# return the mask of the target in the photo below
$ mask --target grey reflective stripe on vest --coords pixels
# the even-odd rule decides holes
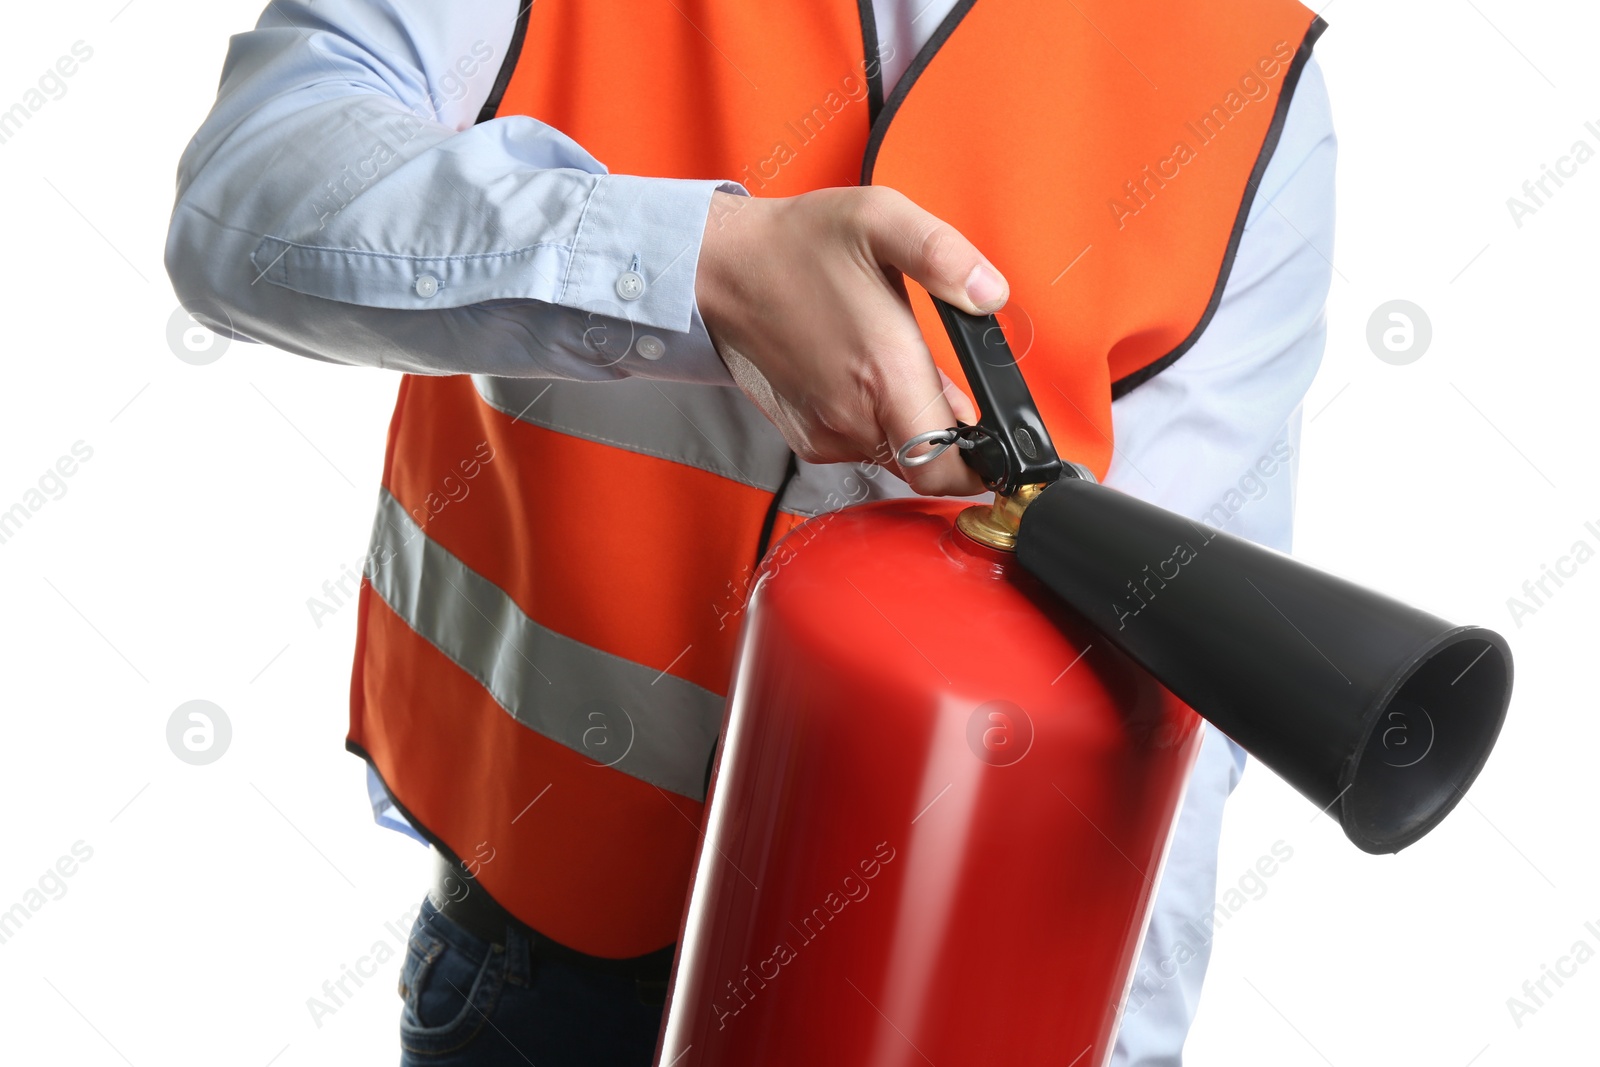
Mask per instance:
[[[381,494],[366,574],[376,592],[411,628],[481,684],[520,723],[592,760],[695,800],[703,799],[706,768],[721,724],[724,698],[699,686],[566,637],[531,620],[507,594],[428,537],[386,489]],[[447,708],[428,708],[427,714],[449,714]]]
[[[738,388],[686,383],[660,382],[636,378],[598,382],[557,381],[473,376],[474,385],[484,402],[515,419],[568,435],[691,466],[771,493],[781,484],[789,451],[779,432]]]
[[[773,493],[781,485],[788,455],[787,445],[766,417],[738,388],[632,379],[596,382],[579,382],[473,376],[479,396],[492,407],[516,419],[579,438],[677,462]],[[781,501],[782,512],[809,517],[863,502],[915,495],[902,479],[881,468],[865,463],[813,464],[801,462]]]
[[[916,495],[901,478],[881,467],[865,463],[810,464],[802,461],[798,465],[796,477],[791,481],[782,499],[781,510],[787,513],[809,517],[869,501]]]

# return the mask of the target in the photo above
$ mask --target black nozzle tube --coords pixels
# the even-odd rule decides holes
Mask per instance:
[[[1504,637],[1483,627],[1459,626],[1278,553],[1090,481],[1066,478],[1045,488],[1022,516],[1017,546],[1020,563],[1187,704],[1340,822],[1350,840],[1368,853],[1394,853],[1422,838],[1449,813],[1481,770],[1503,724],[1512,684],[1512,656]]]

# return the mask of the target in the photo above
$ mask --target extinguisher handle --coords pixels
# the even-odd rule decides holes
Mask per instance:
[[[964,312],[936,297],[932,298],[957,355],[980,412],[972,446],[961,449],[962,457],[991,490],[1010,495],[1021,485],[1053,483],[1062,475],[1063,467],[996,315],[975,316]]]

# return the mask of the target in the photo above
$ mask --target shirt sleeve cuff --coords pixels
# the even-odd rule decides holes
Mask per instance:
[[[738,183],[710,180],[675,180],[606,174],[596,182],[579,224],[565,280],[556,303],[652,328],[687,334],[696,321],[695,277],[712,194],[718,191],[748,195]]]
[[[584,326],[581,342],[582,355],[586,361],[614,369],[621,376],[676,382],[733,387],[735,383],[716,350],[697,308],[691,302],[689,329],[681,331],[659,330],[623,320],[587,313],[583,315]]]
[[[591,320],[612,319],[632,341],[624,360],[628,376],[729,386],[734,384],[711,339],[697,308],[695,282],[700,250],[713,192],[749,195],[739,183],[711,180],[676,180],[607,174],[599,179],[580,220],[569,266],[558,303],[585,311]]]

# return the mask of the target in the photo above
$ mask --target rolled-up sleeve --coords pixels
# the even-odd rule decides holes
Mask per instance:
[[[513,0],[443,6],[412,0],[276,0],[255,29],[232,39],[216,104],[182,158],[166,256],[168,270],[183,306],[212,328],[318,359],[422,373],[462,373],[597,380],[628,376],[732,384],[697,314],[693,282],[712,193],[744,191],[734,182],[613,175],[569,136],[523,115],[475,122],[503,65],[518,11]],[[642,356],[635,340],[653,337]]]

